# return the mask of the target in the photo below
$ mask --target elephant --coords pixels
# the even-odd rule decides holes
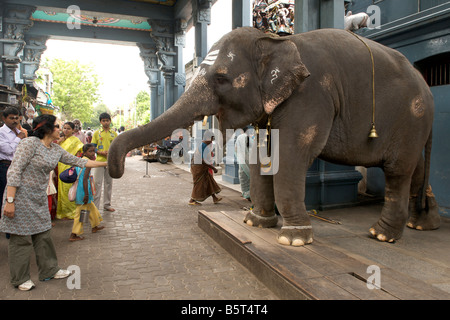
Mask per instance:
[[[243,222],[255,227],[275,227],[278,221],[274,204],[284,220],[277,239],[281,245],[302,246],[313,242],[313,232],[311,222],[305,206],[305,185],[307,170],[316,158],[343,165],[371,167],[382,167],[385,175],[385,197],[379,220],[369,229],[369,236],[384,242],[394,242],[401,238],[406,225],[412,229],[431,230],[440,227],[440,218],[437,205],[429,185],[430,159],[434,110],[433,96],[422,76],[400,52],[342,29],[321,29],[283,37],[267,34],[251,27],[242,27],[229,32],[213,45],[206,57],[197,69],[195,79],[170,109],[149,123],[121,134],[112,143],[108,158],[109,173],[114,178],[120,178],[124,173],[125,156],[128,151],[170,135],[174,129],[187,127],[207,116],[216,115],[222,131],[229,128],[242,128],[249,124],[266,129],[269,118],[271,130],[277,129],[279,136],[279,169],[275,175],[262,175],[259,162],[251,166],[251,198],[254,209],[247,214]],[[377,137],[369,137],[369,133],[375,129]]]

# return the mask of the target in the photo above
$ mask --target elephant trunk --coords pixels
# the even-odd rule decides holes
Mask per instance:
[[[213,114],[210,108],[207,112],[206,103],[200,103],[190,98],[191,95],[184,94],[170,109],[158,117],[154,120],[147,124],[124,132],[114,139],[110,147],[108,154],[108,163],[109,173],[112,178],[120,178],[124,172],[125,158],[127,153],[132,150],[157,141],[171,135],[175,129],[183,128],[187,127],[197,120],[201,120],[203,116]]]

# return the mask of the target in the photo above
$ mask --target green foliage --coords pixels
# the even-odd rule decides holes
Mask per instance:
[[[92,129],[97,129],[101,127],[99,120],[99,118],[100,114],[106,112],[110,114],[112,114],[111,113],[107,106],[103,103],[99,103],[98,105],[94,107],[92,113],[91,111],[90,119],[86,121],[82,121],[81,120],[83,129],[85,130],[89,127]]]
[[[148,92],[144,91],[140,91],[136,97],[137,113],[136,117],[137,121],[136,121],[138,125],[142,125],[147,123],[150,122],[150,96]]]
[[[92,65],[85,65],[81,64],[77,61],[67,61],[60,59],[54,59],[47,62],[47,66],[53,75],[53,91],[52,100],[54,105],[59,107],[62,120],[67,120],[80,119],[81,122],[91,122],[95,103],[99,100],[99,95],[98,91],[99,83],[98,76],[94,73],[94,69]]]
[[[125,126],[126,130],[134,128],[135,124],[138,125],[143,125],[150,122],[150,96],[148,92],[144,91],[140,91],[132,102],[128,105],[127,109],[120,109],[110,115],[112,115],[112,123],[115,128],[119,128],[121,126]]]

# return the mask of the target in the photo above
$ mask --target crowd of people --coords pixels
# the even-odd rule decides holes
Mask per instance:
[[[53,242],[50,233],[56,219],[73,220],[73,226],[69,238],[70,242],[84,240],[83,220],[80,214],[88,212],[92,234],[105,228],[101,224],[103,219],[99,209],[103,208],[103,212],[112,212],[116,210],[111,206],[112,180],[106,167],[109,148],[113,140],[125,130],[122,126],[117,134],[111,127],[111,116],[107,113],[102,113],[99,118],[101,128],[95,131],[83,132],[80,120],[62,123],[53,115],[42,115],[33,119],[32,127],[27,130],[21,126],[19,109],[8,107],[3,111],[2,118],[4,124],[0,128],[0,227],[0,232],[5,233],[8,240],[8,259],[10,270],[11,284],[21,290],[27,291],[35,287],[30,276],[30,254],[34,248],[40,281],[69,277],[70,272],[59,267]],[[213,165],[213,136],[204,139],[196,151],[202,163],[192,163],[193,188],[189,205],[199,205],[210,196],[215,204],[222,200],[218,195],[221,189],[212,176],[217,170]],[[240,166],[243,196],[250,201],[249,184],[248,155],[243,155],[244,160]],[[77,174],[77,182],[73,183],[64,182],[59,174],[75,170]],[[235,151],[239,154],[248,148],[249,138],[242,140],[242,146]],[[70,188],[76,183],[74,198],[69,198]],[[100,200],[103,192],[103,203],[101,207]]]
[[[33,125],[27,130],[21,126],[19,109],[8,106],[2,113],[3,126],[0,127],[0,199],[0,232],[5,233],[8,240],[8,256],[11,284],[21,290],[27,291],[35,287],[30,276],[30,253],[34,248],[40,281],[69,277],[70,272],[59,267],[53,242],[50,233],[54,219],[73,219],[73,228],[68,241],[83,240],[83,224],[80,219],[81,211],[88,212],[93,234],[105,228],[100,225],[102,218],[99,210],[102,191],[104,195],[103,211],[115,212],[111,205],[112,180],[108,173],[106,160],[110,144],[117,137],[117,133],[111,128],[111,116],[107,113],[102,113],[99,118],[102,127],[94,132],[83,132],[79,119],[61,124],[55,116],[45,114],[33,119]],[[65,183],[60,179],[59,174],[72,167],[76,170],[78,178],[76,185],[76,198],[71,202],[68,196],[72,183]]]

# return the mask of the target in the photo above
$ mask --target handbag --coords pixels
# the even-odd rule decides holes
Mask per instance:
[[[70,188],[68,192],[68,200],[72,202],[73,201],[75,201],[77,192],[79,177],[78,173],[75,181]],[[74,167],[75,172],[76,174],[76,171]]]
[[[60,176],[61,181],[67,183],[74,183],[78,178],[78,174],[76,169],[75,166],[73,166],[69,168],[60,173],[59,178]]]

